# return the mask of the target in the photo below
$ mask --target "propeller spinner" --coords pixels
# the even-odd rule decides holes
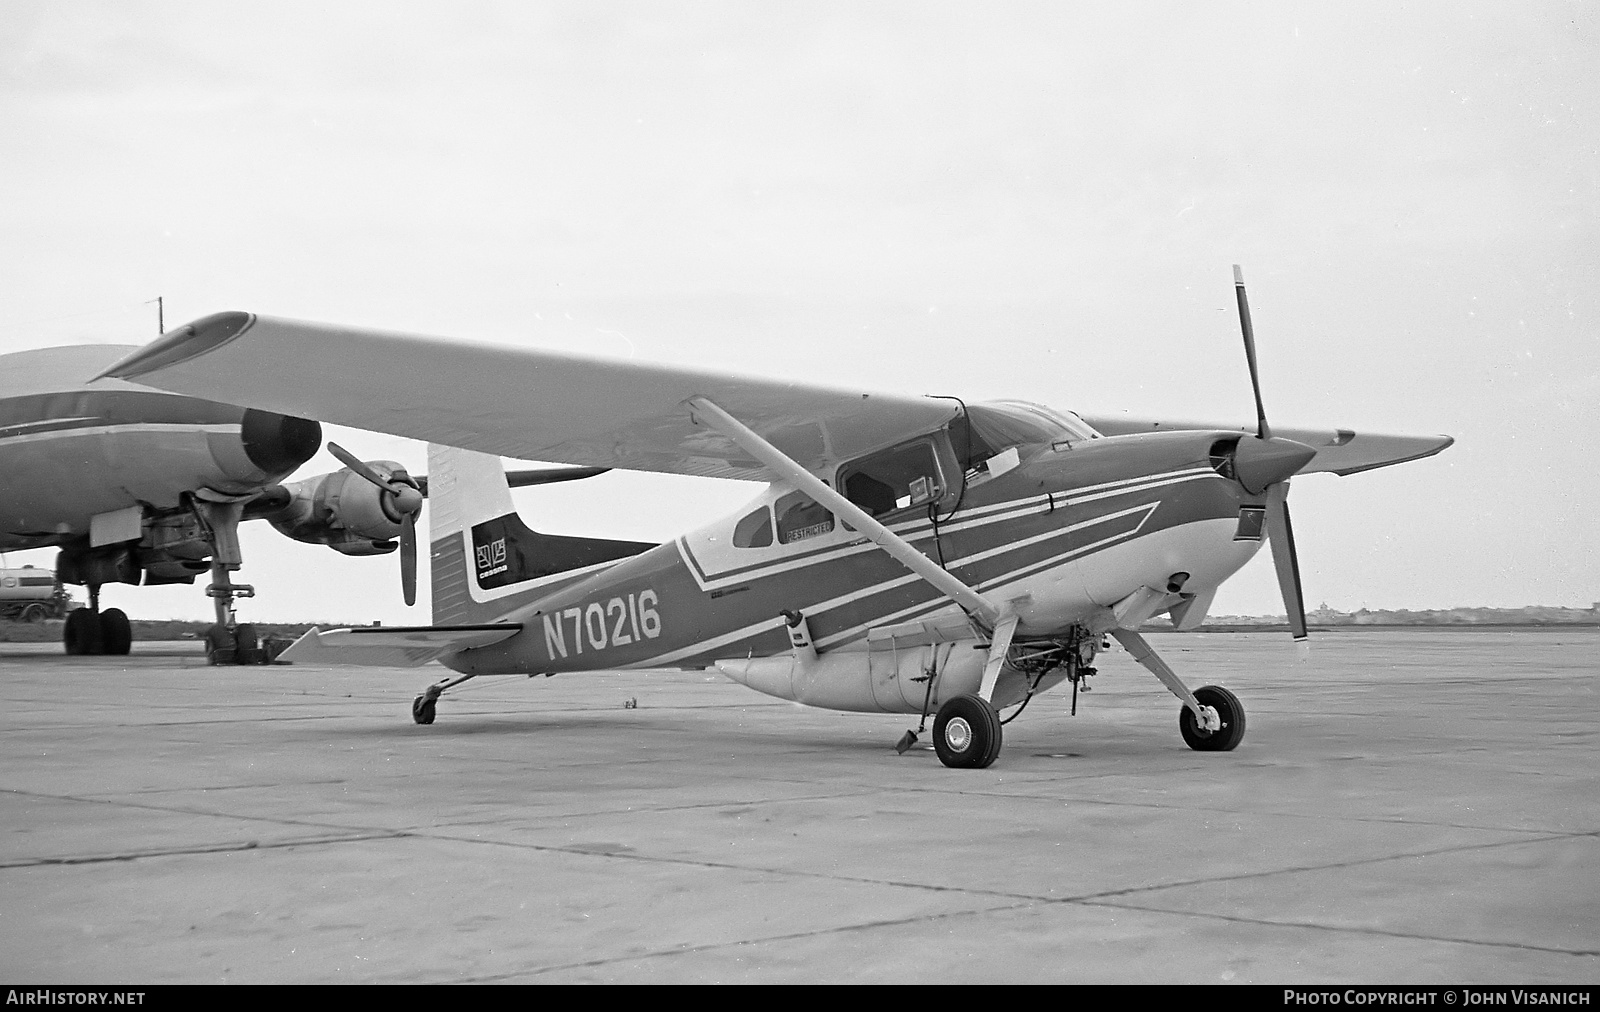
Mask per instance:
[[[387,479],[343,448],[331,441],[326,445],[330,453],[353,472],[384,491],[381,503],[384,512],[395,522],[401,524],[400,553],[402,586],[405,603],[410,606],[415,604],[417,580],[417,546],[416,523],[424,502],[424,497],[417,484],[403,468],[396,468]]]
[[[1289,439],[1272,436],[1262,399],[1253,330],[1241,267],[1235,264],[1233,268],[1240,320],[1258,416],[1258,434],[1241,439],[1234,453],[1235,476],[1248,491],[1266,494],[1267,526],[1268,538],[1292,636],[1297,641],[1304,641],[1308,636],[1300,577],[1287,502],[1289,478],[1317,454],[1313,448]]]

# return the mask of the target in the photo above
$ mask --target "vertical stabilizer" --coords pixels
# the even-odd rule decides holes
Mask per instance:
[[[493,621],[520,605],[594,569],[655,547],[649,543],[545,535],[527,528],[517,513],[499,457],[430,443],[429,450],[429,491],[433,620],[436,626]]]

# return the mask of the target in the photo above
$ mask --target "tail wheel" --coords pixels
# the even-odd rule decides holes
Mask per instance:
[[[1186,744],[1192,749],[1203,751],[1230,751],[1237,747],[1244,735],[1246,725],[1244,709],[1236,696],[1224,687],[1206,686],[1195,690],[1193,695],[1201,705],[1211,707],[1217,711],[1222,727],[1215,731],[1207,731],[1200,728],[1187,706],[1180,708],[1179,721],[1180,731]]]
[[[131,625],[125,613],[121,609],[111,608],[100,612],[98,621],[103,653],[109,655],[126,655],[130,653],[132,640]]]
[[[436,716],[436,699],[431,699],[424,695],[418,695],[414,701],[412,710],[414,722],[420,725],[432,724]]]
[[[977,695],[968,694],[955,697],[941,706],[934,721],[933,734],[935,750],[943,765],[954,768],[986,768],[994,762],[1001,748],[1002,730],[998,714],[991,704]]]

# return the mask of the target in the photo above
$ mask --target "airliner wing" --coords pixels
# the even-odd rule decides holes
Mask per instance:
[[[1454,441],[1449,435],[1421,436],[1357,432],[1347,429],[1286,428],[1273,425],[1270,434],[1300,442],[1317,449],[1317,455],[1299,470],[1300,474],[1322,472],[1345,475],[1431,456],[1451,446]],[[1132,418],[1121,415],[1098,415],[1081,414],[1080,418],[1106,436],[1157,431],[1193,430],[1234,430],[1255,434],[1256,426]]]
[[[879,394],[624,361],[611,361],[530,349],[424,337],[231,312],[206,317],[165,335],[105,371],[110,376],[170,391],[526,460],[763,481],[776,477],[730,440],[697,422],[685,401],[701,395],[721,406],[810,470],[935,430],[957,414],[953,400]]]

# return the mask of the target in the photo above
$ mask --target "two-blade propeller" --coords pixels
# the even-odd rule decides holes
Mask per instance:
[[[330,453],[352,471],[383,491],[381,503],[385,513],[393,521],[401,524],[400,553],[402,587],[405,601],[408,606],[414,605],[416,598],[417,544],[416,523],[423,505],[424,497],[415,480],[402,468],[396,468],[387,480],[365,463],[332,441],[326,445]]]
[[[1297,641],[1304,641],[1307,636],[1304,602],[1287,500],[1289,478],[1316,455],[1314,448],[1289,439],[1272,436],[1263,402],[1252,325],[1241,268],[1234,264],[1235,287],[1242,331],[1258,417],[1258,435],[1241,439],[1234,455],[1235,476],[1248,491],[1266,494],[1266,517],[1268,538],[1292,636]]]

